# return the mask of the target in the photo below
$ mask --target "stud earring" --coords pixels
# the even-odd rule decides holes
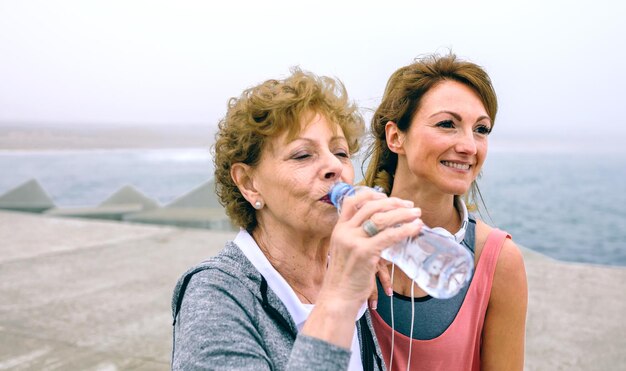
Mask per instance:
[[[259,210],[263,207],[263,203],[260,201],[256,201],[254,204],[254,208],[258,210]]]

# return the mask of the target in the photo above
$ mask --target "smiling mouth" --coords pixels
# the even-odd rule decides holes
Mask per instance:
[[[449,167],[460,170],[469,170],[471,166],[470,164],[466,164],[447,161],[441,161],[441,164],[447,167]]]

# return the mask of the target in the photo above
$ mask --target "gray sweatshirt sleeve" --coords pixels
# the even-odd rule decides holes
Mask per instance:
[[[299,334],[293,346],[287,368],[289,370],[347,370],[349,363],[351,353],[349,349],[336,346],[317,338]]]
[[[350,356],[350,351],[315,338],[298,334],[294,343],[289,333],[282,330],[263,309],[255,295],[238,280],[223,273],[203,271],[196,274],[192,277],[186,290],[174,329],[172,364],[172,370],[196,370],[217,369],[240,370],[338,370],[347,369]]]

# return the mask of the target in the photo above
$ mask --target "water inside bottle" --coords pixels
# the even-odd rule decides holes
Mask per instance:
[[[423,226],[420,234],[416,237],[408,239],[402,243],[398,243],[383,250],[381,257],[393,263],[401,269],[408,277],[416,282],[420,288],[433,297],[443,299],[449,298],[457,294],[470,280],[473,272],[473,258],[469,251],[455,241],[451,237]]]

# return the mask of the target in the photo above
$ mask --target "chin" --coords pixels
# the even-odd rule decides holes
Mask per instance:
[[[447,187],[443,188],[444,192],[448,194],[457,195],[461,195],[465,194],[470,190],[471,184],[469,185],[463,184],[465,185],[451,185]]]

